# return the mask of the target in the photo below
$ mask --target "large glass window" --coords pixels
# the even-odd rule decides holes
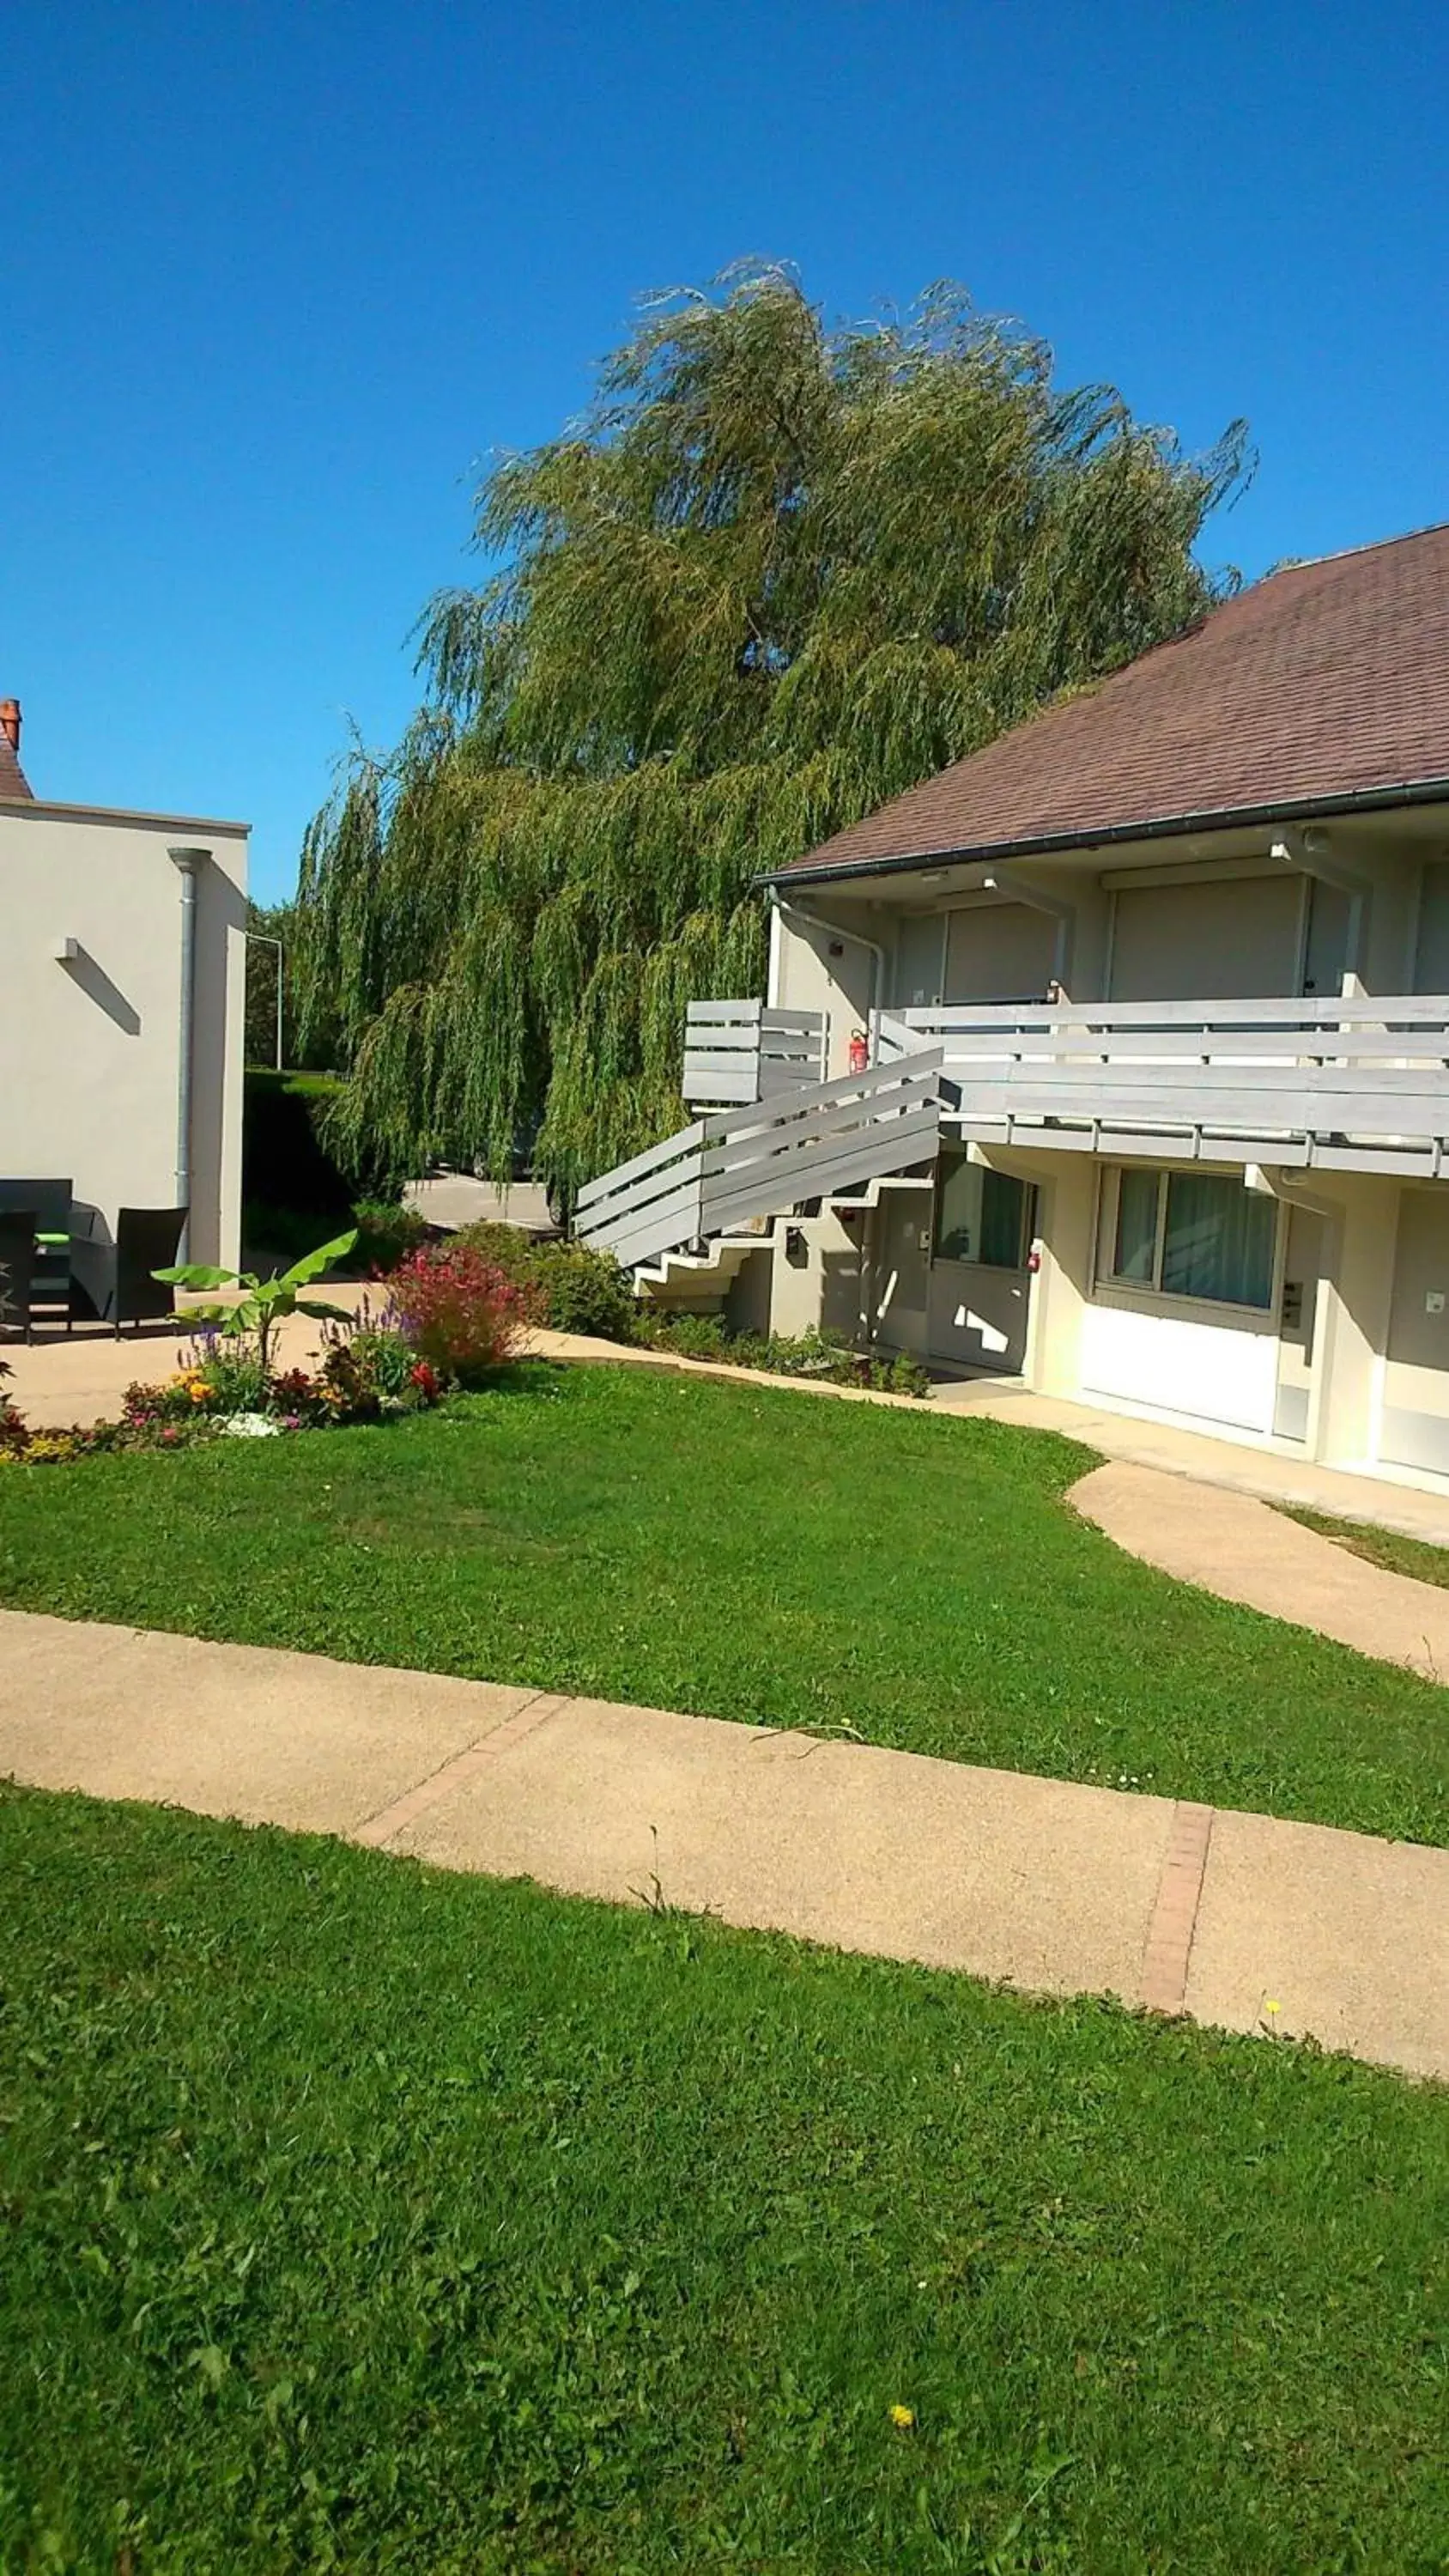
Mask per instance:
[[[1149,1169],[1123,1170],[1119,1176],[1112,1274],[1118,1278],[1151,1285],[1155,1273],[1161,1176]]]
[[[1175,1173],[1169,1176],[1160,1279],[1164,1292],[1248,1306],[1267,1307],[1271,1301],[1276,1217],[1275,1202],[1228,1177]]]
[[[1200,1173],[1168,1173],[1128,1168],[1116,1175],[1114,1196],[1109,1199],[1109,1244],[1105,1270],[1109,1279],[1180,1297],[1267,1310],[1272,1300],[1277,1213],[1273,1200],[1245,1188],[1235,1176]]]
[[[937,1198],[935,1252],[937,1258],[994,1267],[1021,1268],[1025,1257],[1026,1185],[1017,1179],[970,1162],[963,1154],[943,1154],[940,1161]]]

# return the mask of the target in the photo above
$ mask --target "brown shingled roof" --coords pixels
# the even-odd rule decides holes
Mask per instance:
[[[34,801],[33,792],[21,766],[16,752],[4,731],[0,729],[0,799]]]
[[[783,871],[831,874],[955,855],[997,855],[1203,824],[1218,817],[1333,808],[1449,780],[1449,525],[1278,572],[1216,609],[1183,635],[1148,652],[1091,693],[1048,709],[828,841]]]

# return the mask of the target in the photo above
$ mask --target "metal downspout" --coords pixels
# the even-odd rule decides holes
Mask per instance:
[[[167,852],[181,876],[181,947],[178,1052],[177,1138],[175,1172],[175,1206],[188,1210],[180,1238],[179,1256],[183,1261],[190,1257],[192,1166],[191,1142],[193,1086],[197,899],[197,872],[210,856],[209,850],[196,847],[173,847]]]
[[[799,921],[805,926],[832,938],[848,941],[869,951],[872,958],[870,996],[867,1012],[867,1025],[879,1002],[885,978],[885,954],[883,946],[857,931],[820,918],[783,899],[771,888],[772,905],[776,914]]]

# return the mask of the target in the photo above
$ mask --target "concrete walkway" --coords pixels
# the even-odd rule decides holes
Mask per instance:
[[[1449,1590],[1375,1566],[1249,1496],[1195,1483],[1150,1467],[1112,1461],[1085,1476],[1070,1492],[1072,1506],[1127,1551],[1187,1583],[1336,1640],[1363,1654],[1408,1667],[1439,1683],[1449,1682]]]
[[[519,1180],[504,1189],[465,1173],[450,1171],[408,1185],[402,1194],[405,1204],[441,1230],[451,1231],[478,1222],[510,1223],[535,1236],[551,1236],[558,1232],[548,1208],[546,1191],[538,1184]]]
[[[534,1878],[554,1889],[630,1903],[650,1899],[864,1953],[921,1961],[1044,1992],[1100,1992],[1237,2030],[1300,2036],[1417,2074],[1449,2078],[1449,1852],[720,1721],[126,1629],[0,1612],[0,1773],[40,1786],[178,1804],[204,1813],[332,1833],[449,1868]]]
[[[1305,1458],[1287,1443],[1269,1446],[1139,1417],[1089,1403],[1033,1394],[1015,1381],[980,1378],[937,1385],[931,1394],[934,1408],[957,1414],[975,1414],[1026,1429],[1052,1430],[1108,1457],[1206,1486],[1389,1529],[1449,1548],[1449,1495],[1367,1472],[1321,1465]]]

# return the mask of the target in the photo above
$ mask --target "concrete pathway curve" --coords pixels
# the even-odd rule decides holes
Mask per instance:
[[[1098,1992],[1238,2030],[1297,2035],[1420,2075],[1449,2078],[1449,1853],[1325,1829],[696,1717],[123,1628],[0,1612],[0,1777],[339,1835],[450,1868],[534,1878],[553,1889],[627,1902],[662,1901],[864,1953],[913,1959],[1049,1993]]]
[[[1072,1505],[1124,1549],[1178,1579],[1328,1637],[1372,1657],[1408,1667],[1439,1683],[1449,1683],[1449,1589],[1403,1576],[1373,1564],[1246,1494],[1208,1486],[1150,1467],[1113,1460],[1089,1473],[1069,1493]]]

